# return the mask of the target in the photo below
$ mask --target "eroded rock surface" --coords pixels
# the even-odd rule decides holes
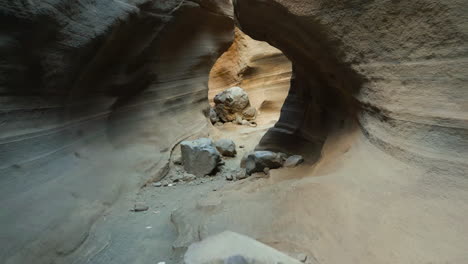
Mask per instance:
[[[304,162],[304,158],[300,155],[293,155],[289,157],[288,157],[284,163],[284,167],[295,167],[300,164]]]
[[[249,175],[256,172],[264,172],[265,168],[274,169],[282,167],[286,158],[282,154],[269,151],[255,151],[247,156],[245,161],[246,173]]]
[[[217,150],[212,140],[207,138],[201,138],[196,140],[190,141],[184,141],[180,143],[182,156],[182,161],[184,168],[188,173],[193,174],[197,176],[203,176],[211,174],[217,167],[221,160],[220,154]]]
[[[215,106],[214,109],[216,113],[220,120],[224,122],[229,122],[246,119],[250,120],[255,119],[256,114],[256,110],[250,106],[249,98],[246,92],[242,88],[238,87],[232,87],[216,95],[214,99]]]
[[[232,43],[234,26],[231,1],[190,1],[170,0],[166,1],[132,0],[111,1],[65,0],[45,1],[1,1],[0,76],[0,198],[3,202],[0,218],[0,263],[81,263],[62,259],[71,254],[85,241],[94,222],[122,196],[161,176],[174,144],[206,127],[206,119],[200,114],[208,105],[206,99],[208,75],[216,60]],[[129,256],[137,256],[130,245],[125,250]]]
[[[189,264],[211,264],[220,263],[241,264],[245,263],[268,264],[273,263],[296,264],[300,264],[301,262],[286,255],[249,237],[229,231],[226,231],[219,234],[207,238],[200,242],[192,244],[188,249],[184,259],[184,263]]]

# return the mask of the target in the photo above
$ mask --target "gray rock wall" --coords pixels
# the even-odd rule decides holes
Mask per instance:
[[[157,177],[167,161],[173,144],[202,129],[207,124],[201,111],[207,107],[207,89],[208,75],[213,63],[232,42],[233,32],[232,10],[229,1],[119,1],[107,0],[87,1],[50,0],[46,1],[4,1],[0,3],[0,181],[0,198],[2,202],[0,241],[0,263],[41,263],[60,262],[60,258],[74,251],[86,238],[90,226],[116,199],[142,185],[148,180]]]

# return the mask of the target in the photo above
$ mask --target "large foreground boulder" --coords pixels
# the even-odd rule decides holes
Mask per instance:
[[[244,264],[250,263],[267,264],[279,263],[288,264],[298,264],[302,263],[276,250],[249,237],[228,231],[226,231],[215,236],[209,237],[202,241],[191,245],[185,255],[184,259],[184,263],[189,264],[213,264],[217,263]]]
[[[182,160],[184,168],[188,173],[198,176],[203,176],[211,174],[216,168],[221,159],[220,153],[216,149],[214,145],[212,140],[207,138],[202,138],[192,141],[182,141],[181,146]]]
[[[218,94],[214,97],[215,109],[216,113],[220,119],[224,122],[230,122],[234,121],[239,118],[251,120],[255,118],[256,114],[255,108],[251,107],[248,95],[242,88],[238,87],[232,87]]]
[[[274,169],[282,167],[286,158],[281,153],[277,153],[269,151],[255,151],[247,156],[245,163],[246,171],[247,175],[251,175],[252,173],[259,172],[264,172],[265,168]]]

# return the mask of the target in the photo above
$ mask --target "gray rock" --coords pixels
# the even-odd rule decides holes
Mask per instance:
[[[182,159],[181,155],[177,155],[173,157],[173,163],[176,165],[182,165],[183,161],[182,163]]]
[[[212,124],[215,124],[220,121],[220,120],[217,113],[216,112],[214,108],[210,108],[209,113],[209,118]]]
[[[154,187],[162,187],[162,183],[160,182],[155,182],[151,185]]]
[[[302,253],[298,254],[297,253],[296,259],[297,259],[302,262],[305,263],[307,260],[308,256],[306,254]]]
[[[242,88],[238,87],[233,87],[216,95],[214,99],[215,105],[215,111],[220,119],[224,122],[230,122],[235,121],[238,116],[240,116],[240,122],[242,121],[242,117],[244,110],[250,106],[250,102],[247,94]]]
[[[246,168],[246,165],[247,159],[249,155],[255,153],[253,152],[248,152],[244,154],[241,160],[240,164],[240,168]]]
[[[233,175],[229,173],[225,174],[225,177],[227,181],[233,181],[234,179]]]
[[[245,160],[246,173],[249,175],[256,172],[264,172],[265,168],[275,169],[283,166],[284,160],[281,154],[276,153],[269,151],[256,151],[248,155],[246,161]]]
[[[215,144],[216,149],[217,149],[221,155],[229,157],[235,157],[237,153],[236,148],[235,142],[229,139],[221,139],[215,142]]]
[[[232,87],[218,94],[214,97],[214,101],[216,105],[220,105],[221,104],[235,112],[241,112],[248,107],[250,103],[248,95],[242,88],[238,87]]]
[[[139,203],[135,203],[133,210],[135,212],[139,212],[146,211],[150,208],[146,204],[142,202],[137,202]]]
[[[293,155],[286,159],[285,163],[284,164],[285,167],[295,167],[300,164],[304,162],[304,160],[302,156],[298,155]]]
[[[270,168],[266,167],[265,169],[264,167],[263,173],[264,171],[265,175],[269,175],[270,173]]]
[[[190,245],[184,257],[184,263],[189,264],[223,263],[235,264],[256,263],[271,263],[296,264],[300,264],[301,262],[278,251],[249,237],[228,231],[206,238],[199,242]]]
[[[192,174],[185,172],[179,172],[177,173],[173,174],[171,178],[173,182],[188,182],[192,181],[196,179],[196,176]]]
[[[182,160],[185,171],[196,176],[203,176],[211,174],[216,168],[221,160],[220,154],[216,149],[211,139],[205,138],[201,138],[193,141],[182,141],[181,146]]]
[[[235,178],[239,180],[247,178],[249,176],[246,172],[246,170],[242,169],[237,171],[236,170],[234,177],[235,175]]]
[[[249,264],[249,263],[246,259],[246,258],[241,255],[235,255],[227,258],[224,262],[226,264]]]

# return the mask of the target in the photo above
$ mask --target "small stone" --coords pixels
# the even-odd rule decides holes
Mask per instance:
[[[217,124],[215,123],[219,122],[219,118],[214,108],[211,107],[209,111],[209,118],[212,124]]]
[[[151,185],[153,185],[153,187],[162,187],[162,183],[160,182],[155,182]]]
[[[243,168],[247,167],[246,166],[247,159],[249,155],[255,153],[253,152],[247,152],[249,153],[245,153],[242,158],[240,163],[240,167]]]
[[[137,202],[139,203],[135,203],[133,210],[135,212],[139,212],[146,211],[150,208],[146,204],[142,202]]]
[[[238,170],[240,171],[236,172],[235,177],[236,179],[240,180],[245,179],[249,176],[246,172],[245,170]]]
[[[172,187],[177,185],[175,183],[171,183],[167,185],[169,186],[167,187]]]
[[[290,167],[295,167],[300,164],[304,162],[304,160],[302,156],[298,155],[293,155],[286,159],[284,166],[287,167],[292,168]]]
[[[215,123],[215,126],[220,127],[224,125],[222,122],[219,122]]]
[[[242,116],[245,109],[250,106],[250,102],[247,94],[242,88],[238,87],[233,87],[218,94],[214,97],[215,110],[219,118],[224,122],[235,121],[237,116],[241,115]]]
[[[297,255],[296,259],[304,263],[307,261],[308,256],[306,255],[307,254],[301,253]]]
[[[162,186],[167,187],[169,184],[169,182],[167,181],[163,181],[162,184]]]
[[[264,171],[265,175],[269,175],[270,173],[270,168],[266,167],[265,169],[264,167],[263,173]]]
[[[245,146],[244,145],[240,145],[239,148],[245,148]]]
[[[215,142],[215,144],[216,149],[222,154],[221,155],[229,157],[235,157],[237,153],[236,148],[235,142],[229,139],[221,139]]]
[[[225,175],[226,180],[229,181],[233,181],[234,178],[232,174],[229,173]]]
[[[282,155],[280,154],[269,151],[256,151],[249,154],[245,161],[246,173],[249,175],[256,172],[263,172],[266,167],[273,169],[279,168],[283,166],[284,160]]]
[[[250,122],[246,120],[242,120],[241,125],[248,126],[250,126],[251,123]]]

